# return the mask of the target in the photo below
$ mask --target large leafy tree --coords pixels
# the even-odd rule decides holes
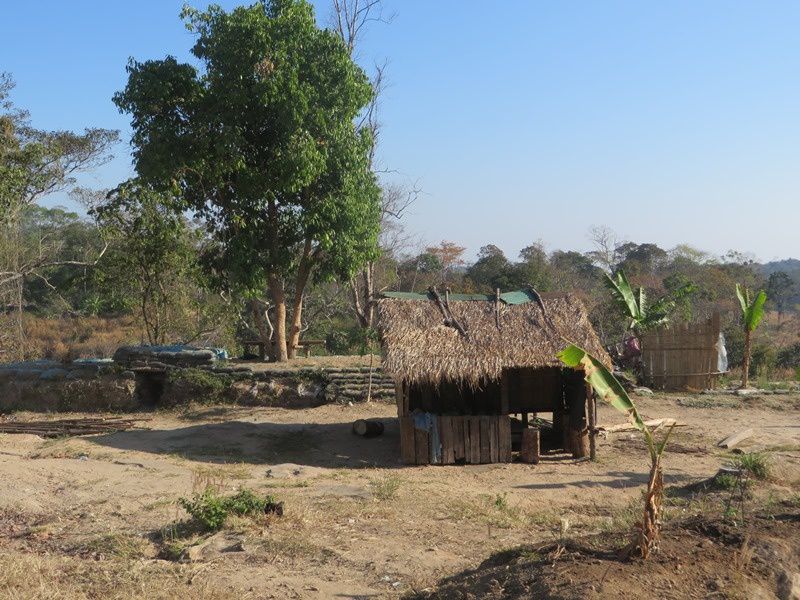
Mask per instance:
[[[368,163],[372,145],[368,129],[357,129],[353,121],[370,100],[373,92],[367,76],[353,61],[343,40],[333,31],[318,29],[311,5],[304,0],[268,0],[228,12],[214,5],[203,12],[186,8],[183,13],[188,28],[198,36],[192,51],[201,64],[200,70],[172,59],[130,63],[128,85],[114,99],[121,110],[132,115],[134,158],[139,176],[153,186],[171,185],[178,188],[192,210],[205,221],[218,246],[214,263],[229,285],[256,297],[267,291],[274,308],[273,352],[278,361],[292,356],[300,335],[303,293],[310,278],[349,277],[376,253],[380,214],[380,192]],[[290,332],[287,339],[286,326],[289,300],[292,304]]]
[[[755,297],[751,297],[751,292],[747,287],[737,284],[736,287],[736,294],[741,308],[742,324],[745,336],[744,349],[742,382],[741,386],[743,389],[748,387],[749,383],[749,376],[751,353],[752,333],[759,325],[764,315],[764,305],[767,299],[767,295],[765,291],[759,291]]]

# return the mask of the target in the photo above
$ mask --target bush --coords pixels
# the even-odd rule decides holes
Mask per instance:
[[[781,368],[794,369],[800,368],[800,342],[799,342],[782,349],[777,353],[776,361],[776,365]]]
[[[737,485],[738,479],[735,475],[728,473],[720,473],[715,476],[713,483],[714,487],[721,490],[730,490],[734,489]]]
[[[770,473],[770,467],[769,458],[766,454],[753,452],[742,454],[736,457],[735,462],[739,468],[751,474],[756,479],[764,480],[768,478]]]
[[[350,342],[348,332],[340,330],[333,330],[328,333],[325,340],[325,347],[328,352],[333,355],[342,355],[348,353]]]
[[[728,358],[729,368],[741,367],[743,363],[744,347],[744,333],[741,328],[736,322],[725,328],[724,333],[726,349]]]
[[[226,497],[218,495],[214,490],[209,488],[202,493],[194,495],[192,499],[180,498],[179,503],[192,517],[200,525],[205,529],[211,531],[216,531],[222,528],[229,515],[247,516],[272,512],[282,514],[282,504],[276,502],[272,496],[260,497],[250,490],[242,488],[235,495]]]
[[[776,364],[776,352],[774,347],[768,344],[760,343],[752,345],[751,355],[750,372],[750,376],[765,375],[771,372],[774,368]]]

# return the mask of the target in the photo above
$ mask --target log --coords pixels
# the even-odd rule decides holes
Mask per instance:
[[[644,421],[644,424],[651,429],[656,429],[663,426],[670,427],[670,426],[681,427],[686,426],[686,424],[679,423],[673,418],[663,418]],[[608,433],[635,430],[636,426],[631,423],[624,423],[610,426],[598,426],[596,431],[602,431]]]
[[[369,438],[375,437],[384,433],[384,424],[379,421],[370,421],[362,419],[359,419],[353,422],[352,429],[353,433],[362,437]]]
[[[520,460],[525,463],[534,464],[538,464],[540,457],[540,430],[537,428],[527,428],[522,431],[520,454]]]
[[[722,448],[729,449],[733,448],[741,442],[753,436],[755,433],[753,429],[749,428],[733,434],[727,437],[718,443],[718,446]]]

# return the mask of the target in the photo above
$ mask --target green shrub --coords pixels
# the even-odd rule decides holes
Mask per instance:
[[[170,398],[170,403],[179,404],[189,400],[207,404],[224,403],[232,383],[232,378],[224,374],[210,373],[201,369],[187,368],[169,370],[167,381],[167,387],[164,396]]]
[[[282,505],[275,502],[272,496],[259,497],[249,489],[241,489],[232,496],[220,496],[214,490],[209,488],[201,494],[195,494],[192,499],[180,498],[179,503],[192,517],[197,523],[207,530],[216,531],[222,528],[229,515],[247,516],[269,512],[279,512],[275,507],[281,507],[280,512],[282,512]]]
[[[734,489],[737,485],[738,481],[738,477],[732,474],[728,473],[720,473],[715,476],[713,483],[714,487],[721,490],[730,490]]]
[[[330,354],[337,355],[342,355],[347,353],[350,345],[348,332],[341,330],[333,330],[326,335],[325,342],[325,348]]]
[[[735,460],[736,465],[741,469],[748,472],[756,479],[764,480],[768,478],[770,473],[770,465],[769,458],[766,454],[753,452],[738,455]]]

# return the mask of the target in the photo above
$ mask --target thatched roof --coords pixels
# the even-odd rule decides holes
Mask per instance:
[[[499,328],[493,296],[449,296],[449,304],[451,316],[467,331],[465,336],[452,324],[446,324],[441,310],[432,295],[386,293],[378,302],[378,322],[384,353],[383,369],[397,378],[409,382],[427,382],[436,384],[444,380],[464,382],[476,387],[486,380],[499,378],[504,368],[541,367],[562,366],[555,355],[570,343],[579,345],[608,364],[610,360],[587,317],[585,308],[580,300],[568,294],[538,294],[532,291],[504,294],[499,305]]]

